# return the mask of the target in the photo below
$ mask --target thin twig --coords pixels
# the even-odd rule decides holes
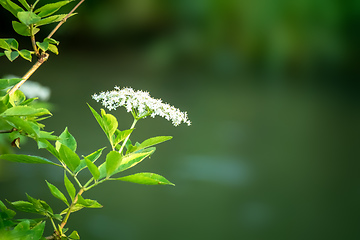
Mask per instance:
[[[47,37],[47,38],[51,38],[61,25],[66,22],[66,21],[71,15],[85,0],[81,0],[67,15],[66,17],[62,19],[52,31]]]
[[[33,73],[47,60],[49,56],[49,54],[45,53],[43,53],[40,58],[31,68],[22,78],[22,80],[18,83],[10,90],[8,94],[11,96],[17,89],[19,89],[22,84],[26,82]]]

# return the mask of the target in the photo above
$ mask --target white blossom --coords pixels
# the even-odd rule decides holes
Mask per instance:
[[[191,124],[186,112],[182,112],[177,108],[166,103],[163,103],[161,99],[156,99],[152,98],[148,92],[140,91],[135,91],[131,88],[126,87],[121,89],[116,86],[113,91],[101,92],[98,94],[93,94],[92,98],[98,102],[101,102],[103,106],[110,110],[116,110],[117,108],[122,106],[126,108],[127,112],[132,112],[138,119],[146,117],[150,115],[152,117],[159,116],[163,117],[169,121],[171,121],[174,126],[177,126],[183,122],[190,126]]]

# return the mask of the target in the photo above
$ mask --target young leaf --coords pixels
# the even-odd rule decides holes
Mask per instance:
[[[42,157],[26,155],[16,154],[2,154],[1,156],[0,154],[0,159],[1,159],[13,162],[27,163],[40,164],[50,164],[58,166],[61,166],[47,159]]]
[[[20,50],[19,52],[20,56],[26,60],[30,61],[31,63],[32,59],[32,56],[30,51],[28,50],[22,49],[24,50]]]
[[[76,194],[76,190],[74,186],[68,178],[66,174],[66,171],[64,174],[64,183],[68,193],[72,201],[74,200]]]
[[[10,102],[12,106],[16,106],[21,104],[22,103],[26,100],[26,97],[24,93],[20,90],[16,90],[10,97],[9,95],[9,102]]]
[[[11,62],[17,58],[19,56],[19,52],[17,51],[5,50],[4,52],[6,56]]]
[[[45,52],[46,51],[47,51],[49,46],[49,42],[43,41],[45,42],[39,43],[41,42],[36,42],[36,44],[41,50]]]
[[[36,13],[40,13],[37,15],[41,17],[42,18],[51,15],[56,12],[63,6],[71,2],[72,1],[59,1],[59,2],[47,4],[39,8],[34,11]]]
[[[80,159],[78,155],[68,147],[65,145],[61,145],[59,150],[60,158],[69,168],[70,170],[74,172],[77,167],[80,163]]]
[[[117,180],[131,182],[140,184],[151,185],[171,185],[175,186],[175,185],[162,176],[157,174],[145,172],[141,173],[138,173],[120,178],[112,179],[110,180]]]
[[[77,231],[73,231],[68,237],[72,239],[80,239],[80,237]]]
[[[22,23],[16,21],[12,21],[12,24],[14,31],[20,35],[25,36],[31,36],[30,28],[26,25]],[[39,33],[40,29],[35,27],[33,28],[33,32],[34,36],[38,31]]]
[[[119,167],[122,161],[122,157],[120,153],[116,151],[112,151],[108,153],[106,157],[106,172],[107,176],[108,176],[112,175],[115,170]]]
[[[11,79],[0,79],[0,89],[7,89],[5,88],[11,87],[15,85],[24,79],[18,78],[13,78]]]
[[[36,23],[36,25],[37,27],[53,23],[59,22],[63,20],[67,15],[68,14],[58,14],[60,15],[55,15],[45,18],[44,18],[40,21]],[[74,13],[70,15],[67,19],[77,14],[75,13]]]
[[[103,122],[105,127],[105,132],[109,139],[109,141],[115,132],[118,126],[118,122],[116,118],[112,115],[110,114],[106,114],[104,110],[105,109],[101,109],[101,114],[103,118]]]
[[[43,108],[36,108],[28,106],[16,106],[6,110],[6,111],[0,114],[0,115],[4,117],[9,116],[30,116],[35,117],[44,115],[51,114],[47,109]],[[11,99],[10,100],[11,102]]]
[[[68,147],[73,151],[75,152],[77,147],[77,144],[75,139],[69,132],[67,127],[66,127],[62,134],[59,136],[60,140],[56,142],[56,147],[58,151],[59,149],[61,144],[62,144]]]
[[[98,181],[100,174],[100,173],[97,167],[93,162],[86,158],[85,157],[85,161],[88,168],[90,172],[96,181],[97,179]]]
[[[106,129],[105,126],[104,121],[100,115],[88,104],[87,104],[89,107],[94,116],[98,123],[105,133],[106,133]]]
[[[48,50],[49,50],[55,54],[58,55],[59,51],[58,53],[58,48],[54,45],[53,44],[49,44]]]
[[[136,147],[136,151],[140,150],[141,149],[156,145],[165,141],[167,141],[173,138],[171,137],[173,136],[157,136],[159,137],[154,137],[146,140],[140,144],[140,145]]]
[[[46,38],[43,40],[49,42],[49,44],[54,44],[59,45],[59,41],[56,40],[52,38]]]
[[[59,199],[64,202],[68,207],[69,205],[69,204],[65,196],[64,195],[57,187],[50,183],[46,181],[47,184],[53,196]]]

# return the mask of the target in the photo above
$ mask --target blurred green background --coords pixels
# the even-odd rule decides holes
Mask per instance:
[[[87,107],[86,101],[99,110],[100,105],[91,99],[90,94],[111,89],[115,86],[126,86],[149,91],[153,97],[162,99],[189,113],[193,125],[174,127],[164,119],[150,119],[139,123],[132,139],[140,142],[149,137],[160,135],[172,135],[175,139],[158,146],[158,152],[129,172],[151,171],[167,177],[176,187],[147,186],[115,182],[108,183],[87,193],[85,197],[96,199],[105,206],[99,210],[87,210],[73,214],[67,226],[78,231],[83,240],[122,239],[129,240],[152,239],[162,240],[203,239],[285,240],[360,239],[359,119],[359,29],[360,1],[312,0],[275,1],[255,0],[251,1],[235,0],[87,0],[78,10],[78,15],[68,20],[53,37],[61,42],[59,56],[53,56],[30,78],[52,89],[50,102],[54,104],[54,116],[45,122],[47,131],[54,130],[57,135],[67,126],[78,142],[78,153],[85,155],[107,144],[106,139]],[[0,198],[14,201],[26,198],[25,192],[34,197],[55,202],[59,211],[63,204],[49,194],[44,179],[62,186],[62,172],[52,166],[33,166],[0,162]],[[11,64],[3,56],[0,60],[0,75],[10,74],[23,75],[32,64],[20,59]],[[0,38],[16,37],[11,28],[12,14],[0,9]],[[119,119],[120,127],[129,128],[132,118],[123,108],[113,112]],[[19,152],[47,156],[46,152],[36,150],[35,144],[29,141]],[[38,38],[45,37],[54,25],[38,33]],[[28,41],[20,42],[21,47],[32,47]]]

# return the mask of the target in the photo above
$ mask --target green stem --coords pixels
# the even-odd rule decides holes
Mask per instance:
[[[94,183],[94,184],[87,188],[85,188],[85,191],[87,191],[96,186],[110,179],[106,178],[102,180]]]
[[[83,188],[81,188],[77,194],[69,207],[67,212],[60,226],[58,231],[61,232],[62,228],[63,229],[67,222],[73,208],[76,204],[78,200],[78,197],[86,190]]]
[[[35,36],[33,33],[33,24],[30,25],[31,40],[32,46],[35,53],[39,58],[40,56],[38,49],[36,45]]]
[[[55,231],[57,230],[56,226],[52,218],[50,217],[51,222]]]
[[[123,142],[123,143],[119,151],[120,155],[121,154],[131,134],[132,133],[130,133]],[[132,124],[130,129],[133,129],[135,126],[138,120],[135,118],[134,119],[134,120]]]

